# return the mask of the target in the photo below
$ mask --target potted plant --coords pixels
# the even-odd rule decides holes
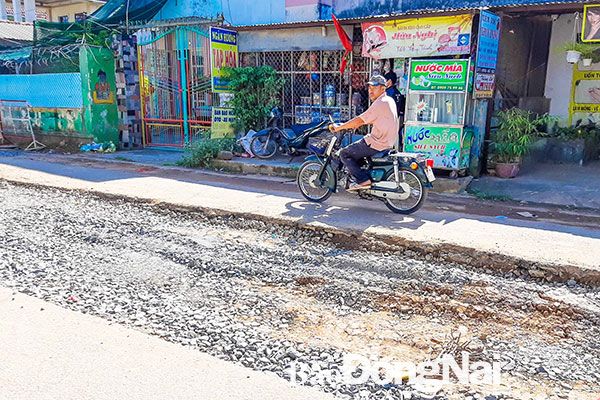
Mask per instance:
[[[557,119],[546,114],[539,116],[531,112],[517,108],[512,108],[497,113],[498,123],[498,128],[492,137],[494,145],[494,157],[496,161],[496,175],[502,178],[514,178],[519,172],[522,158],[529,153],[529,147],[534,137],[544,135],[539,129]]]
[[[600,144],[600,127],[594,123],[590,122],[585,124],[580,124],[564,127],[554,126],[552,133],[552,140],[547,151],[547,158],[553,161],[564,163],[576,163],[582,165],[587,161],[598,160],[600,154],[599,150]]]
[[[571,64],[575,64],[581,60],[584,66],[589,67],[593,63],[600,62],[600,55],[596,53],[600,47],[598,46],[580,43],[575,42],[575,43],[568,42],[561,46],[560,49],[566,52],[566,58],[567,62]]]

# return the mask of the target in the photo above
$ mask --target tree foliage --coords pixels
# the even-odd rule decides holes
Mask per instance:
[[[280,103],[281,92],[285,82],[284,78],[280,77],[275,69],[269,66],[262,67],[234,68],[229,68],[225,70],[224,77],[230,80],[234,95],[234,97],[228,104],[233,107],[235,115],[235,120],[233,124],[235,130],[245,132],[250,129],[258,130],[263,127],[272,108],[276,106]]]

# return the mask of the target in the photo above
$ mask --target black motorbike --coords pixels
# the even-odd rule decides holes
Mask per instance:
[[[271,112],[267,127],[255,134],[250,144],[250,149],[255,156],[262,159],[267,159],[272,157],[276,154],[278,150],[283,154],[293,156],[303,152],[308,153],[307,147],[309,139],[327,131],[329,123],[326,121],[316,121],[306,124],[293,125],[289,128],[282,128],[282,113],[278,108],[274,108]]]
[[[383,154],[365,158],[362,168],[369,170],[372,183],[371,188],[355,192],[360,198],[369,200],[378,199],[384,202],[391,211],[402,214],[410,214],[416,212],[426,200],[428,191],[435,179],[432,169],[434,160],[427,160],[423,155],[416,153],[408,153],[392,150]],[[347,133],[339,133],[330,138],[326,146],[316,144],[308,146],[314,154],[308,157],[297,173],[297,184],[303,196],[308,200],[314,202],[323,202],[337,190],[339,181],[348,189],[352,177],[339,158],[339,154]]]

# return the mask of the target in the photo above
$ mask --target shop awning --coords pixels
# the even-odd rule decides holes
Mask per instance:
[[[563,9],[568,9],[589,3],[589,0],[546,1],[524,0],[526,1],[506,0],[499,1],[487,0],[472,1],[464,0],[445,0],[441,1],[424,0],[402,3],[411,9],[399,12],[361,17],[338,17],[340,23],[349,25],[370,21],[401,19],[405,17],[425,16],[466,13],[471,13],[484,9],[511,12],[526,8],[532,10],[537,9],[541,11],[548,9],[558,10]],[[266,24],[241,25],[233,27],[236,31],[267,30],[306,27],[316,27],[334,25],[331,19],[326,20],[312,20]]]

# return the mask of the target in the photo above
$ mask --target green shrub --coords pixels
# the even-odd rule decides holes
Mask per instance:
[[[587,123],[589,124],[582,125],[563,127],[555,126],[553,130],[553,136],[565,141],[582,139],[587,140],[595,140],[600,139],[600,126],[593,123]]]
[[[177,163],[178,165],[190,168],[207,167],[209,166],[211,161],[217,157],[221,151],[234,151],[237,145],[235,139],[218,139],[200,138],[190,148],[186,149],[184,156]]]
[[[272,108],[279,105],[281,92],[285,82],[284,78],[280,77],[276,70],[268,65],[263,67],[235,68],[229,68],[225,70],[224,77],[230,80],[234,96],[228,105],[233,107],[235,115],[233,126],[236,131],[241,131],[245,132],[250,129],[259,130],[263,127]]]
[[[545,135],[539,130],[550,122],[554,122],[558,119],[547,114],[537,116],[532,112],[516,108],[512,108],[496,113],[499,121],[499,126],[496,132],[492,136],[494,144],[494,154],[495,158],[498,163],[511,163],[520,162],[523,156],[528,154],[530,145],[534,136]]]

